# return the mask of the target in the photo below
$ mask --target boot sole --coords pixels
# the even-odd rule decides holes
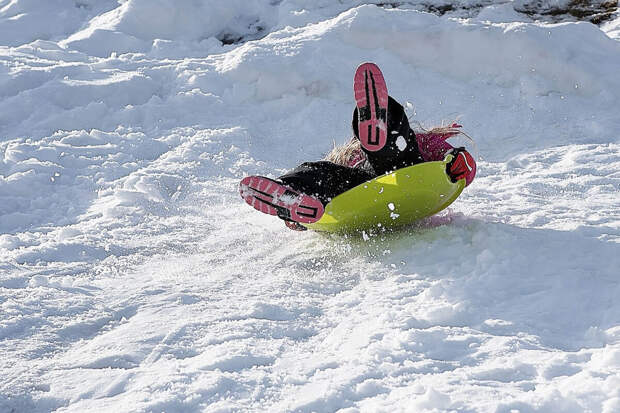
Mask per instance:
[[[354,78],[354,94],[358,111],[358,130],[359,138],[363,147],[368,151],[374,152],[383,148],[387,141],[388,93],[386,84],[383,76],[378,66],[373,63],[363,63],[357,69]]]
[[[261,212],[271,215],[275,215],[287,221],[292,221],[302,223],[313,223],[319,220],[324,212],[324,205],[317,199],[294,190],[278,182],[268,178],[260,176],[251,176],[243,179],[240,183],[240,193],[243,199],[252,207]]]

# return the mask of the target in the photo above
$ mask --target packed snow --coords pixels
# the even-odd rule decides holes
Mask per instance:
[[[570,17],[556,23],[520,11],[532,2],[445,0],[398,2],[267,0],[0,0],[0,378],[0,412],[370,412],[619,413],[620,407],[620,18],[617,13],[598,25]],[[238,180],[252,173],[275,177],[302,162],[321,158],[333,145],[350,139],[353,71],[364,60],[378,63],[392,95],[405,104],[412,123],[426,127],[457,120],[474,140],[479,175],[449,209],[418,224],[395,232],[373,231],[339,237],[288,230],[280,220],[249,208],[238,195]]]

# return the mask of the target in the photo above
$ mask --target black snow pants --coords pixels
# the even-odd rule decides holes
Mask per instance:
[[[294,189],[315,197],[325,204],[338,195],[364,182],[397,169],[423,162],[418,147],[415,135],[411,129],[406,115],[403,106],[390,96],[388,102],[387,142],[381,150],[375,152],[364,150],[373,171],[345,166],[326,161],[307,162],[302,164],[290,172],[278,178],[282,182]],[[358,130],[358,112],[356,107],[353,113],[352,127],[355,137],[359,139]]]

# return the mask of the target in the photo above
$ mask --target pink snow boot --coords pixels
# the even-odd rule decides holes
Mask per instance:
[[[373,152],[377,151],[383,148],[387,141],[387,123],[388,93],[386,84],[383,76],[378,66],[373,63],[363,63],[357,69],[354,78],[354,94],[358,111],[358,130],[359,138],[363,147],[367,150]]]
[[[250,205],[261,212],[272,215],[276,215],[286,221],[292,221],[300,223],[313,223],[319,220],[324,212],[324,206],[318,199],[294,190],[278,182],[268,178],[260,176],[250,176],[243,179],[240,183],[240,193],[243,199]]]

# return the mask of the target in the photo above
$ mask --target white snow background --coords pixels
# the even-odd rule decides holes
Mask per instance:
[[[517,412],[620,413],[620,21],[545,23],[516,12],[512,2],[460,2],[480,5],[478,12],[456,11],[440,16],[424,12],[420,1],[380,7],[360,1],[244,0],[0,0],[0,413],[19,412]],[[238,181],[249,173],[276,176],[302,162],[321,158],[334,143],[349,139],[353,72],[363,61],[374,61],[382,68],[391,94],[407,105],[411,120],[429,126],[457,119],[477,142],[479,177],[446,212],[399,232],[345,237],[288,231],[278,219],[255,212],[238,196]]]

